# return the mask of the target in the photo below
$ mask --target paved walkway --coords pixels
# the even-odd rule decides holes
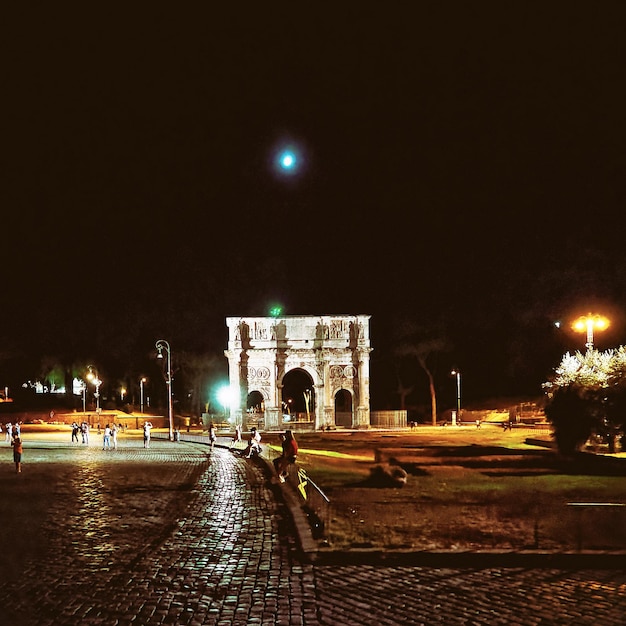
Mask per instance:
[[[210,449],[200,444],[153,441],[150,449],[144,449],[139,439],[121,438],[118,451],[102,452],[99,441],[87,447],[60,440],[25,440],[24,473],[15,475],[5,444],[0,444],[0,491],[3,526],[0,547],[5,558],[0,561],[0,624],[39,625],[230,624],[297,625],[520,624],[566,624],[623,625],[626,612],[626,569],[570,569],[514,567],[443,567],[390,564],[311,563],[302,559],[292,518],[277,489],[267,478],[263,465],[240,459],[224,448]]]

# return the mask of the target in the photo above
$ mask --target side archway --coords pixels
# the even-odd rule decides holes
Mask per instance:
[[[348,428],[351,428],[353,424],[353,404],[352,395],[347,389],[340,389],[335,396],[335,421],[336,425]]]
[[[257,413],[262,414],[265,409],[265,399],[262,393],[257,390],[253,390],[248,394],[246,406],[248,413]]]

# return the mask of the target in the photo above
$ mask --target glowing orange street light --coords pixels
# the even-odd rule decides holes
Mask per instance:
[[[587,336],[586,348],[589,350],[593,349],[594,329],[599,331],[604,330],[610,325],[610,321],[605,317],[598,315],[587,314],[589,315],[579,317],[572,325],[572,329],[578,332],[586,332]]]

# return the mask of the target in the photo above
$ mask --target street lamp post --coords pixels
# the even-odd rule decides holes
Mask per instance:
[[[456,410],[458,418],[460,419],[461,405],[461,372],[457,369],[453,369],[451,372],[451,376],[455,376],[456,380]]]
[[[166,372],[165,376],[168,393],[168,412],[169,434],[169,440],[173,442],[173,410],[172,387],[171,355],[171,349],[169,343],[165,340],[160,339],[156,343],[156,347],[158,351],[157,358],[163,359],[163,351],[166,351]]]
[[[602,316],[589,313],[588,315],[579,317],[573,322],[572,327],[576,332],[586,332],[587,341],[585,343],[587,350],[593,349],[594,339],[594,330],[604,330],[608,327],[610,323],[608,319]]]
[[[99,416],[100,412],[100,395],[99,390],[102,382],[99,378],[97,371],[94,366],[90,365],[88,367],[89,372],[86,377],[94,384],[95,388],[94,396],[96,399],[96,411]]]
[[[139,382],[140,382],[140,412],[143,413],[144,411],[144,383],[146,382],[146,378],[142,377]]]

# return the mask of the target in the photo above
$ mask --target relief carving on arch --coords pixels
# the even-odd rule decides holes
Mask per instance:
[[[334,365],[330,367],[330,377],[334,379],[343,377],[343,367],[338,365]]]
[[[330,329],[329,336],[330,334],[330,339],[337,339],[348,338],[349,329],[345,320],[341,319],[331,320]]]
[[[268,383],[270,376],[270,371],[268,367],[264,366],[255,367],[248,367],[248,378],[251,383],[258,384],[264,384]]]

